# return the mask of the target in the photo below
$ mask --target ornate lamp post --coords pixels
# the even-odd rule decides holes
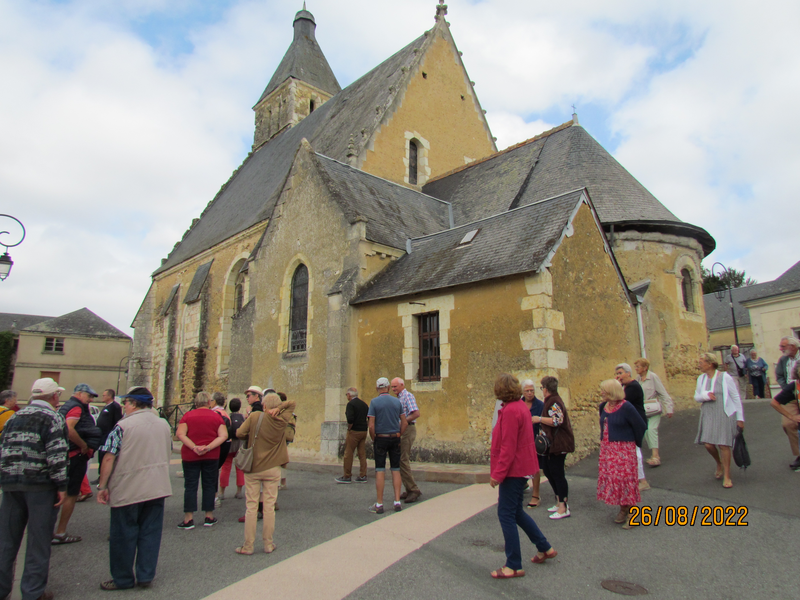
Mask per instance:
[[[729,287],[725,290],[724,288],[715,290],[714,294],[720,302],[723,300],[726,291],[728,292],[729,302],[732,318],[734,332],[735,342],[737,346],[739,345],[738,334],[736,323],[734,307],[730,283],[729,271],[725,266],[718,262],[714,262],[711,269],[712,275],[716,275],[715,269],[718,265],[721,271],[719,275],[720,279],[724,277],[728,276]]]
[[[16,218],[10,215],[4,214],[0,214],[0,217],[3,217],[11,219],[19,224],[22,229],[22,237],[18,242],[11,244],[7,244],[1,241],[0,242],[0,246],[4,246],[6,251],[0,256],[0,281],[4,281],[9,275],[14,262],[8,252],[8,248],[18,246],[24,240],[26,232],[23,223]],[[0,236],[9,235],[9,231],[0,231]]]

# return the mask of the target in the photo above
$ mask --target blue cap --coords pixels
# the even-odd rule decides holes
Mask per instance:
[[[84,392],[88,393],[90,396],[97,397],[100,395],[87,384],[81,383],[76,385],[74,389],[73,393]]]
[[[152,405],[154,400],[154,399],[150,391],[146,387],[140,386],[134,386],[128,390],[127,394],[120,396],[120,398],[132,399],[143,403]]]

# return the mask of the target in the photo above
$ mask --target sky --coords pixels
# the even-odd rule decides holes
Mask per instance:
[[[246,156],[253,141],[253,107],[292,40],[292,19],[303,4],[269,0],[0,0],[0,212],[20,218],[28,231],[22,244],[8,250],[15,263],[9,278],[0,283],[0,311],[57,316],[85,306],[127,333],[150,283],[150,275]],[[763,282],[774,279],[800,259],[787,243],[800,219],[800,110],[800,55],[794,43],[800,10],[797,0],[661,0],[567,0],[557,3],[534,0],[450,0],[447,19],[500,150],[571,119],[574,104],[581,125],[680,219],[707,229],[718,245],[703,265],[718,261]],[[436,0],[308,0],[307,8],[316,16],[316,38],[343,88],[433,26]],[[22,234],[14,222],[0,217],[0,244],[15,244]]]

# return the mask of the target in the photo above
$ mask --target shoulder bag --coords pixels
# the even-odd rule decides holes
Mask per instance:
[[[235,466],[245,473],[251,472],[253,459],[253,451],[265,413],[263,411],[258,420],[252,444],[248,444],[248,446],[240,448],[234,460]]]

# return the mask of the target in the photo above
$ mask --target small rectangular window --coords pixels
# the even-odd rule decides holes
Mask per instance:
[[[437,312],[418,314],[419,326],[419,350],[420,362],[418,376],[418,381],[439,381],[441,377],[440,342],[439,327],[439,313]]]
[[[40,374],[40,378],[50,378],[54,380],[57,384],[60,383],[60,372],[41,371]]]
[[[44,352],[53,352],[64,353],[64,338],[47,337],[45,340]]]

